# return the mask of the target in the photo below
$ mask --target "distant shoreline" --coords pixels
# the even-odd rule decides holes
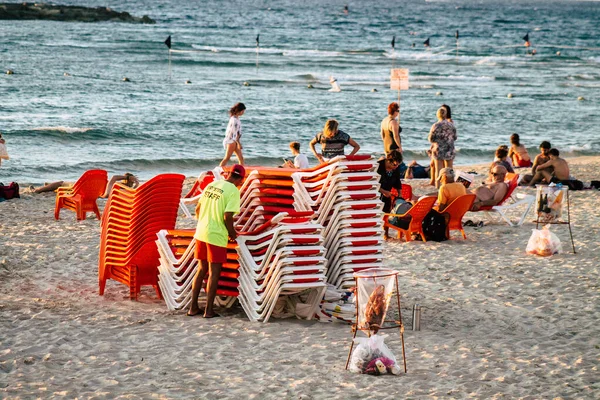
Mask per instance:
[[[156,21],[145,15],[141,17],[137,17],[133,16],[127,12],[121,12],[115,11],[108,7],[89,7],[47,4],[43,3],[0,3],[0,20],[46,20],[70,22],[95,22],[112,21],[134,23],[154,24]]]

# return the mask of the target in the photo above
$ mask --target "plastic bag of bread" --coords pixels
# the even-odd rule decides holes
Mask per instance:
[[[528,243],[526,250],[527,254],[534,254],[542,256],[550,256],[562,252],[562,246],[559,238],[555,234],[550,231],[550,225],[546,225],[540,230],[534,229]]]

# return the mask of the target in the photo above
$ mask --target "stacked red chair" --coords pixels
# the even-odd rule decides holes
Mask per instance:
[[[160,261],[158,281],[161,292],[169,310],[179,310],[188,308],[191,300],[191,294],[192,284],[199,264],[195,257],[196,242],[193,238],[195,230],[162,230],[158,232],[157,246],[160,256]],[[238,296],[239,257],[236,250],[237,244],[228,244],[227,262],[223,264],[218,284],[216,305],[230,307]]]
[[[130,299],[137,299],[141,286],[150,285],[154,287],[160,297],[158,282],[159,253],[155,243],[157,233],[162,229],[174,229],[176,222],[184,176],[179,174],[164,174],[156,176],[136,189],[131,188],[119,183],[114,184],[105,208],[102,223],[99,263],[99,279],[100,295],[104,294],[106,281],[111,278],[130,287]]]
[[[77,220],[86,220],[86,212],[94,212],[99,221],[101,217],[97,204],[98,197],[104,193],[107,185],[107,172],[104,170],[89,170],[84,173],[72,187],[62,188],[58,188],[57,191],[55,206],[55,219],[58,220],[62,208],[68,209],[76,212]]]

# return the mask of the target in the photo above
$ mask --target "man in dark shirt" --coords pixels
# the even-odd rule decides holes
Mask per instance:
[[[403,160],[402,154],[397,150],[392,150],[386,157],[379,160],[377,172],[380,176],[380,181],[379,179],[381,197],[380,197],[384,204],[383,212],[390,213],[393,207],[392,200],[392,189],[396,190],[400,198],[401,194],[401,172],[399,167]],[[388,234],[388,228],[385,228],[384,236],[387,240]]]

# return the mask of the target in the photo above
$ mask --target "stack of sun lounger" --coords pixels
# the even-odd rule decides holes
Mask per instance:
[[[294,217],[285,212],[272,218],[255,231],[238,237],[240,271],[240,294],[238,298],[248,317],[254,321],[267,322],[281,296],[285,296],[288,301],[294,296],[292,307],[296,310],[299,304],[298,294],[309,291],[302,305],[306,318],[311,319],[315,313],[326,289],[325,277],[326,260],[324,256],[325,250],[323,246],[322,225],[307,223],[304,216]]]
[[[296,197],[304,200],[317,214],[317,223],[324,225],[324,245],[326,249],[328,282],[340,288],[354,287],[353,273],[364,269],[382,266],[382,220],[383,216],[382,203],[379,199],[379,177],[375,171],[377,164],[371,156],[336,157],[314,173],[300,172],[292,175],[297,193]]]
[[[239,260],[237,297],[249,318],[256,321],[267,321],[278,303],[285,301],[308,318],[312,318],[322,301],[327,282],[341,288],[354,287],[353,272],[382,265],[382,204],[379,198],[379,176],[375,173],[376,161],[370,156],[346,156],[335,158],[310,170],[299,170],[283,168],[251,168],[241,189],[241,211],[235,218],[236,229],[239,233],[237,253]],[[186,238],[178,231],[161,233],[157,245],[161,253],[160,285],[169,309],[180,309],[188,306],[192,281],[197,267],[189,232]],[[225,290],[236,290],[233,286],[227,288],[219,286],[220,294],[234,297]],[[332,309],[341,319],[347,317]]]
[[[199,264],[195,257],[195,251],[196,243],[193,237],[195,230],[162,230],[157,233],[158,239],[156,243],[160,256],[160,261],[158,281],[163,297],[169,310],[180,310],[188,307],[190,303],[192,284]],[[220,276],[215,303],[220,306],[231,307],[238,295],[238,274],[239,262],[235,244],[228,244],[227,262],[223,264]]]
[[[136,299],[142,285],[152,285],[160,296],[157,279],[157,268],[159,264],[159,256],[155,241],[157,232],[162,229],[173,229],[175,226],[184,176],[177,174],[165,174],[156,176],[136,189],[117,183],[113,186],[102,217],[101,238],[99,257],[99,277],[100,295],[103,295],[107,279],[116,280],[130,287],[130,298]]]

